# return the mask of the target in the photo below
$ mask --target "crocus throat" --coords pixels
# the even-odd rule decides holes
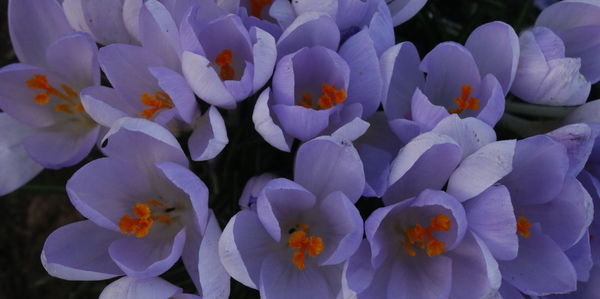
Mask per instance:
[[[220,67],[219,76],[222,81],[229,80],[233,80],[235,75],[235,71],[231,64],[233,60],[233,51],[229,49],[226,49],[219,53],[215,59],[215,64]]]
[[[260,19],[262,19],[261,12],[263,8],[271,4],[273,0],[250,0],[250,15]]]
[[[334,85],[331,85],[327,83],[322,83],[322,93],[316,103],[318,109],[327,109],[331,108],[334,104],[342,104],[346,100],[347,96],[345,88],[339,89]],[[313,99],[310,94],[306,92],[302,94],[301,102],[297,105],[307,108],[314,108],[313,103]]]
[[[458,114],[468,109],[475,110],[473,111],[480,109],[479,103],[479,99],[470,96],[473,90],[469,84],[464,84],[461,88],[461,96],[454,99],[454,101],[457,105],[457,109],[449,109],[448,112]]]
[[[415,226],[407,228],[404,233],[404,240],[402,243],[406,253],[410,256],[416,256],[416,252],[412,245],[415,245],[419,248],[423,249],[426,253],[430,257],[439,255],[445,251],[445,242],[437,240],[433,235],[432,232],[437,231],[449,231],[451,227],[451,221],[449,217],[443,214],[439,214],[432,218],[429,227],[424,227],[420,224],[416,224]]]
[[[28,88],[41,90],[34,98],[35,102],[40,105],[45,105],[51,103],[51,96],[55,96],[61,102],[54,104],[54,110],[60,112],[69,114],[73,114],[76,112],[83,112],[84,108],[80,102],[78,93],[73,90],[70,86],[63,84],[60,85],[60,90],[51,85],[48,81],[46,76],[41,74],[35,74],[25,82]]]
[[[310,257],[318,255],[323,251],[324,247],[322,239],[319,237],[312,236],[308,236],[307,233],[309,226],[305,224],[301,224],[290,230],[290,235],[288,241],[290,248],[295,249],[299,249],[293,253],[292,261],[296,266],[300,270],[304,269],[305,265],[305,253],[307,250]]]
[[[517,220],[517,231],[521,236],[525,238],[529,238],[531,234],[531,231],[529,230],[532,226],[528,219],[527,218],[523,216],[519,216]]]
[[[141,116],[147,119],[151,119],[159,110],[164,109],[170,109],[174,107],[174,105],[169,95],[162,91],[155,91],[154,94],[146,93],[142,93],[140,100],[144,106],[150,107],[144,109],[140,112],[140,116]]]
[[[137,218],[132,217],[129,215],[125,215],[120,219],[119,226],[120,231],[124,234],[135,234],[136,237],[141,238],[147,235],[155,220],[156,221],[167,224],[171,224],[171,216],[170,214],[175,208],[163,208],[165,207],[163,203],[155,200],[149,200],[144,203],[136,203],[132,208],[134,214]],[[163,213],[156,214],[157,210]],[[155,209],[153,212],[152,207]]]

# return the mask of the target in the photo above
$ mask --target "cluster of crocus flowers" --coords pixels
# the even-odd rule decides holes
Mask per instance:
[[[13,130],[0,130],[0,195],[17,189],[45,168],[59,169],[79,163],[95,148],[106,157],[86,161],[65,184],[68,198],[85,220],[59,227],[46,239],[40,260],[50,275],[69,280],[101,280],[115,278],[103,291],[100,298],[228,298],[231,278],[260,292],[261,298],[511,298],[569,294],[591,297],[600,278],[600,221],[593,218],[600,205],[600,101],[589,102],[541,133],[521,139],[499,140],[494,127],[502,119],[509,92],[527,102],[546,105],[577,105],[586,102],[592,85],[598,81],[599,0],[568,0],[546,6],[533,27],[518,34],[510,25],[499,21],[482,24],[469,34],[464,44],[444,41],[422,56],[410,40],[395,44],[394,28],[412,17],[426,4],[425,0],[395,1],[373,0],[145,0],[103,1],[9,0],[11,39],[20,62],[0,68],[0,125]],[[248,143],[263,143],[295,157],[293,169],[271,169],[269,174],[253,169],[239,200],[239,210],[213,211],[208,205],[228,206],[218,189],[239,183],[239,179],[219,183],[219,167],[230,167]],[[195,295],[162,278],[180,259],[195,288]],[[228,149],[224,164],[219,159],[233,131],[237,148]],[[244,124],[254,129],[257,140],[246,140]],[[191,169],[207,169],[201,180]],[[293,178],[278,176],[293,171]]]

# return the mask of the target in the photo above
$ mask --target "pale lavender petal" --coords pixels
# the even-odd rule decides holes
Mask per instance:
[[[362,193],[364,188],[365,180],[363,166],[357,151],[352,145],[329,137],[320,137],[304,144],[300,147],[296,155],[294,174],[294,180],[303,186],[321,199],[335,191],[342,191],[352,202],[356,202]]]
[[[331,134],[331,136],[341,141],[351,142],[361,137],[367,131],[370,126],[370,124],[358,117],[356,117],[351,121],[339,128]]]
[[[132,116],[136,115],[135,109],[127,104],[129,103],[124,101],[115,89],[103,86],[93,86],[85,89],[80,93],[81,97],[81,102],[87,114],[95,121],[99,124],[106,127],[110,127],[119,119],[123,117]]]
[[[169,95],[175,106],[174,108],[177,112],[178,116],[184,121],[191,124],[199,110],[196,99],[192,90],[183,76],[179,73],[164,67],[150,67],[149,70],[156,79],[160,88],[166,92]]]
[[[509,189],[513,202],[520,205],[525,204],[539,204],[549,202],[562,190],[565,176],[569,166],[568,158],[565,147],[548,136],[539,135],[532,137],[517,141],[513,162],[513,171],[502,179],[500,183],[504,185]]]
[[[350,80],[347,92],[348,94],[347,103],[361,103],[363,108],[362,118],[367,118],[376,111],[380,104],[383,85],[383,81],[378,61],[378,56],[375,50],[373,42],[366,30],[362,30],[348,39],[341,47],[339,51],[340,56],[346,60],[350,68]]]
[[[536,26],[545,26],[558,31],[573,28],[573,27],[586,26],[598,24],[598,20],[600,20],[600,8],[597,2],[590,0],[572,0],[558,3],[550,6],[541,12],[536,21]]]
[[[476,196],[495,184],[501,179],[512,171],[513,158],[516,144],[516,140],[507,140],[490,143],[484,146],[464,159],[458,167],[452,174],[449,179],[447,187],[447,192],[453,195],[461,202]]]
[[[452,283],[451,277],[452,275],[452,259],[445,256],[438,256],[426,258],[418,258],[418,262],[413,259],[397,259],[391,269],[387,291],[387,298],[421,298],[425,299],[442,298],[447,298],[450,294]]]
[[[212,211],[209,220],[208,225],[203,235],[202,240],[196,253],[198,258],[196,263],[199,274],[199,280],[200,288],[198,288],[199,293],[205,298],[228,298],[230,289],[230,277],[221,263],[219,256],[219,238],[221,235],[221,229],[214,214]]]
[[[296,14],[290,2],[286,0],[274,0],[269,10],[269,15],[275,19],[276,19],[281,28],[285,29],[289,27],[292,23],[296,17]]]
[[[218,155],[228,143],[227,133],[224,121],[218,110],[212,105],[205,114],[197,120],[194,126],[194,130],[188,141],[188,146],[190,150],[190,156],[193,161],[203,161],[212,159]]]
[[[589,233],[585,233],[580,241],[567,250],[566,249],[565,253],[572,263],[575,268],[577,275],[578,281],[587,282],[590,277],[590,271],[594,264],[592,260],[591,250],[590,243],[590,238]]]
[[[255,105],[252,117],[255,129],[267,142],[278,149],[286,152],[290,151],[293,138],[285,133],[280,126],[276,124],[272,116],[268,103],[271,95],[270,88],[266,88],[260,95]]]
[[[230,219],[219,240],[219,254],[221,262],[228,273],[236,280],[249,287],[257,288],[260,280],[260,271],[263,260],[277,247],[277,243],[273,239],[265,230],[262,225],[255,212],[249,211],[240,211]]]
[[[98,43],[105,45],[113,43],[122,43],[126,44],[134,42],[125,26],[123,11],[123,0],[117,0],[99,1],[91,0],[81,0],[81,5],[83,12],[83,16],[88,28]]]
[[[124,274],[111,259],[108,253],[108,248],[111,243],[117,239],[123,236],[119,233],[105,229],[98,226],[91,221],[87,220],[69,224],[59,228],[49,235],[45,242],[41,255],[42,264],[48,273],[55,277],[68,280],[102,280]]]
[[[401,118],[411,119],[411,100],[415,92],[415,88],[422,88],[425,83],[423,74],[419,69],[420,59],[416,48],[411,42],[404,42],[390,48],[383,53],[380,58],[380,63],[384,81],[383,92],[383,105],[385,113],[390,119]]]
[[[577,279],[574,267],[567,257],[554,241],[541,232],[540,225],[536,224],[531,228],[531,236],[528,238],[520,238],[519,247],[519,253],[516,259],[509,261],[503,261],[499,263],[503,278],[525,294],[538,296],[553,293],[564,293],[574,291],[577,285]]]
[[[23,140],[35,132],[35,129],[19,122],[10,117],[7,113],[0,113],[0,127],[5,128],[11,128],[0,131],[0,165],[3,165],[0,169],[0,197],[17,189],[26,183],[42,171],[43,167],[31,159],[25,150],[22,144]]]
[[[496,21],[481,25],[472,32],[466,42],[465,46],[471,53],[476,61],[481,75],[492,74],[498,79],[501,84],[505,95],[509,91],[515,76],[519,59],[520,50],[518,37],[513,28],[504,22]]]
[[[113,261],[129,276],[136,278],[148,278],[160,275],[172,267],[181,256],[185,242],[186,236],[186,229],[181,229],[178,233],[172,236],[164,236],[157,238],[139,238],[132,236],[128,237],[124,237],[113,242],[109,247],[109,254]]]
[[[253,62],[254,66],[253,83],[253,92],[259,91],[267,82],[273,73],[277,56],[277,52],[275,40],[270,34],[256,27],[251,28],[249,33],[253,43]]]
[[[144,279],[140,279],[132,277],[126,276],[112,282],[107,286],[103,290],[98,299],[109,299],[113,298],[132,299],[162,299],[175,297],[182,292],[182,289],[174,285],[159,277],[152,277]]]
[[[71,88],[78,90],[82,89],[91,85],[100,85],[100,70],[97,58],[98,49],[93,40],[87,34],[77,33],[68,35],[64,36],[53,43],[49,46],[46,52],[47,60],[49,67],[64,78],[69,83]]]
[[[77,120],[73,120],[50,127],[40,131],[30,136],[23,141],[23,146],[32,159],[44,166],[45,168],[58,169],[76,164],[88,155],[95,145],[98,138],[99,130],[99,126],[91,126],[81,123]]]
[[[388,122],[390,128],[402,143],[408,143],[414,138],[421,134],[421,126],[416,122],[411,120],[405,119],[395,119]]]
[[[574,124],[561,127],[547,134],[563,144],[567,150],[567,154],[569,157],[569,166],[568,175],[575,176],[579,174],[585,165],[592,150],[598,133],[594,131],[591,127],[585,124]]]
[[[229,109],[236,107],[236,100],[226,88],[214,69],[211,65],[211,62],[203,56],[190,52],[184,51],[182,57],[182,71],[190,86],[197,96],[208,103],[217,106]]]
[[[166,129],[160,125],[146,119],[132,118],[120,118],[113,126],[110,130],[104,137],[102,141],[102,150],[107,156],[128,161],[133,162],[143,169],[148,167],[157,161],[173,161],[185,166],[188,166],[188,160],[175,137]],[[144,152],[144,156],[139,154]]]
[[[392,17],[388,8],[386,4],[381,1],[369,1],[372,3],[377,3],[376,11],[374,12],[368,25],[369,35],[373,41],[376,52],[379,58],[383,52],[395,44],[395,39],[393,27],[393,22]]]
[[[569,114],[565,119],[565,123],[577,123],[581,122],[590,123],[600,123],[600,100],[592,100],[582,105]]]
[[[300,15],[306,12],[322,12],[330,15],[334,20],[338,11],[338,1],[334,0],[306,0],[304,1],[292,2],[292,5],[297,15]]]
[[[271,106],[271,108],[284,131],[288,134],[303,141],[309,140],[319,135],[329,124],[329,116],[331,112],[330,110],[316,110],[296,105],[289,105],[278,104]]]
[[[386,2],[389,7],[391,13],[393,18],[393,25],[397,26],[405,22],[411,18],[419,12],[423,6],[427,3],[427,0],[394,0]]]
[[[269,173],[265,173],[258,176],[253,177],[248,180],[244,188],[240,197],[239,204],[241,209],[245,209],[256,210],[256,201],[259,195],[266,184],[271,180],[277,177],[273,174]]]
[[[518,241],[516,231],[516,221],[509,193],[506,187],[500,185],[491,187],[481,194],[465,203],[465,209],[469,225],[469,229],[473,232],[484,242],[496,259],[501,260],[509,260],[517,257],[518,245]],[[495,217],[489,217],[492,213]]]
[[[440,106],[434,105],[430,102],[426,95],[423,94],[419,88],[417,88],[414,93],[411,100],[411,104],[410,111],[411,119],[418,123],[421,127],[423,131],[429,131],[433,129],[442,120],[450,115],[448,111],[444,107]]]
[[[139,23],[140,11],[143,5],[143,0],[124,0],[123,5],[123,15],[124,25],[127,31],[132,39],[132,43],[139,44],[140,42]]]
[[[359,293],[365,290],[371,283],[375,274],[375,270],[371,264],[371,255],[369,243],[366,239],[363,239],[358,249],[353,256],[349,259],[346,274],[346,279],[347,279],[349,288]]]
[[[64,34],[68,34],[73,32],[68,22],[60,5],[55,1],[20,0],[22,1],[10,1],[8,7],[8,17],[9,29],[12,45],[15,53],[21,62],[28,63],[33,65],[42,66],[46,66],[46,50],[51,44]]]
[[[477,89],[475,89],[474,96],[482,101],[481,105],[484,105],[479,112],[468,113],[472,111],[467,110],[464,114],[474,116],[491,126],[495,126],[496,124],[501,118],[504,113],[505,107],[505,99],[501,85],[495,77],[491,74],[486,74]]]
[[[148,49],[161,58],[169,68],[175,71],[179,71],[181,67],[180,56],[182,51],[180,46],[178,25],[173,18],[165,6],[158,1],[154,0],[150,0],[145,2],[140,11],[139,20],[140,24],[139,29],[140,39],[143,47]]]
[[[282,34],[277,42],[277,53],[279,58],[305,47],[321,46],[336,51],[340,41],[340,35],[339,30],[334,20],[326,14],[314,12],[310,12],[298,16]]]
[[[484,146],[493,142],[496,140],[496,134],[492,127],[480,120],[475,118],[467,118],[461,119],[457,114],[452,114],[439,122],[432,130],[433,132],[451,137],[462,149],[464,158],[472,154]]]
[[[580,57],[582,62],[581,73],[592,83],[597,83],[600,79],[600,64],[598,61],[600,58],[598,51],[600,48],[600,38],[598,37],[600,33],[600,22],[597,22],[596,25],[573,28],[560,33],[561,37],[567,46],[566,51],[566,55],[569,57]]]

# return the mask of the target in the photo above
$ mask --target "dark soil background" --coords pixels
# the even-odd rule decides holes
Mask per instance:
[[[0,198],[0,298],[96,298],[110,281],[90,282],[80,282],[66,281],[49,276],[40,264],[40,254],[46,237],[60,226],[83,219],[71,205],[64,189],[65,182],[82,165],[98,157],[100,153],[96,152],[77,166],[62,170],[46,170],[18,191]],[[250,177],[268,171],[290,178],[292,173],[293,155],[277,151],[267,144],[254,132],[250,117],[254,100],[247,101],[236,111],[223,111],[228,127],[230,143],[217,159],[210,162],[195,163],[191,166],[211,189],[210,207],[215,210],[222,227],[238,211],[237,202],[245,183]],[[463,43],[471,31],[481,24],[495,20],[502,20],[512,25],[517,32],[533,23],[539,11],[533,5],[533,0],[431,0],[415,18],[395,29],[398,42],[409,40],[416,44],[422,56],[439,42],[451,40]],[[7,0],[0,0],[0,67],[17,61],[10,44],[7,21]],[[179,264],[162,277],[183,287],[188,291],[194,291],[193,286]],[[259,298],[257,292],[232,281],[231,298]],[[382,203],[378,200],[362,198],[357,204],[365,218]],[[596,85],[595,95],[597,99],[598,91]]]

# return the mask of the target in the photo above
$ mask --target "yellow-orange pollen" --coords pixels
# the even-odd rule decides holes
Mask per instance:
[[[79,95],[70,86],[63,84],[60,85],[60,90],[51,85],[48,81],[46,76],[41,74],[35,74],[26,81],[26,86],[32,89],[42,90],[34,97],[35,102],[40,105],[45,105],[51,102],[51,95],[63,101],[62,103],[55,104],[53,108],[57,111],[69,114],[73,114],[76,112],[81,112],[84,110],[82,105],[79,100]]]
[[[261,14],[262,9],[266,6],[270,5],[272,2],[272,0],[250,0],[250,15],[260,19],[262,19]]]
[[[160,109],[170,109],[174,107],[174,105],[169,95],[162,91],[155,91],[154,94],[146,93],[142,93],[140,100],[142,104],[149,107],[144,109],[140,112],[140,116],[141,116],[147,119],[151,119]]]
[[[431,219],[431,223],[428,227],[424,227],[420,224],[416,224],[415,226],[407,228],[404,234],[405,240],[401,243],[406,253],[410,256],[416,256],[416,252],[412,245],[415,245],[421,249],[425,250],[426,254],[431,257],[439,255],[445,251],[445,242],[437,240],[433,235],[432,232],[437,231],[449,231],[451,227],[451,221],[449,217],[443,214],[439,214]]]
[[[124,234],[135,234],[136,237],[140,238],[146,236],[155,221],[170,224],[171,220],[169,212],[174,209],[172,208],[163,209],[163,213],[159,215],[155,215],[151,208],[152,207],[158,207],[156,208],[164,207],[164,204],[155,200],[149,200],[145,203],[136,203],[133,207],[133,213],[137,218],[132,217],[129,215],[124,215],[120,220],[119,225],[120,231]]]
[[[338,104],[342,104],[346,100],[347,96],[345,89],[339,89],[334,85],[323,83],[321,88],[323,92],[317,102],[317,104],[319,109],[328,109],[333,107],[334,103]],[[313,100],[312,96],[308,93],[303,93],[301,102],[297,105],[307,108],[313,108]]]
[[[288,241],[290,248],[295,249],[299,249],[293,253],[292,261],[296,266],[300,270],[304,269],[305,265],[305,253],[307,250],[310,257],[318,255],[323,251],[324,247],[322,239],[319,237],[311,236],[307,236],[307,232],[309,228],[309,226],[305,224],[300,224],[290,231],[290,235]]]
[[[454,99],[454,101],[457,105],[457,109],[449,109],[448,112],[457,114],[462,112],[467,109],[476,110],[480,109],[479,103],[479,99],[470,96],[473,90],[469,84],[464,84],[461,88],[461,96]]]
[[[233,80],[235,75],[235,71],[231,64],[233,60],[233,51],[229,49],[225,49],[220,53],[217,56],[214,63],[220,67],[219,76],[222,81],[229,80]]]
[[[532,226],[531,224],[526,217],[522,216],[519,216],[517,220],[517,231],[521,236],[525,238],[529,238],[531,234],[530,230],[529,230]]]

